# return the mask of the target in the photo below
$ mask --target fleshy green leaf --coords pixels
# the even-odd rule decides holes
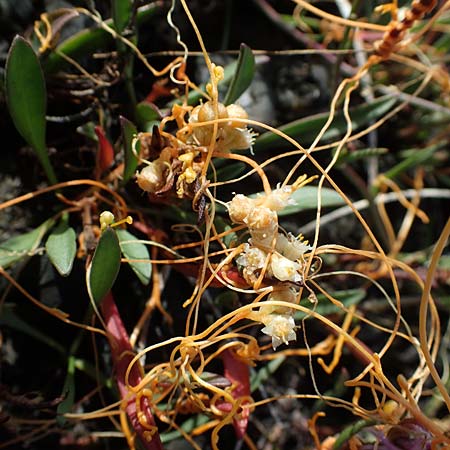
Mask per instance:
[[[0,265],[2,268],[6,268],[26,257],[31,256],[38,247],[44,235],[54,224],[54,219],[49,219],[35,229],[19,236],[14,237],[0,244]]]
[[[91,263],[88,270],[87,278],[88,282],[87,285],[89,294],[92,300],[98,305],[113,285],[119,271],[120,266],[121,254],[119,242],[116,232],[112,228],[107,228],[102,234],[100,238]]]
[[[305,146],[311,143],[320,131],[328,119],[330,113],[326,112],[291,122],[278,128],[278,129],[294,139],[298,139],[301,144]],[[391,110],[396,100],[389,96],[383,96],[371,103],[367,104],[350,109],[349,113],[352,120],[352,127],[353,131],[357,130],[382,117]],[[277,149],[291,145],[288,141],[271,132],[265,132],[257,138],[253,147],[254,151],[261,151],[275,146]],[[335,140],[342,136],[347,130],[347,124],[343,112],[338,112],[333,121],[323,137],[321,142]]]
[[[114,26],[116,31],[121,34],[125,29],[129,23],[132,15],[133,1],[129,0],[112,0],[112,13]]]
[[[241,44],[236,70],[233,78],[231,82],[224,100],[224,104],[227,105],[234,103],[250,85],[254,76],[255,66],[255,58],[250,48],[246,44]]]
[[[66,222],[61,222],[59,226],[51,233],[46,242],[45,246],[47,254],[51,262],[57,270],[62,276],[68,276],[72,269],[73,263],[76,253],[76,234],[73,228],[69,227]]]
[[[139,162],[135,155],[133,151],[132,146],[133,139],[137,133],[137,129],[133,123],[127,119],[121,116],[120,119],[122,130],[122,137],[124,149],[124,163],[123,184],[127,183],[129,179],[133,176],[135,172]],[[140,141],[137,141],[136,147],[136,151],[139,155],[140,149]]]
[[[6,64],[5,79],[5,85],[8,107],[11,116],[16,128],[29,145],[33,147],[51,184],[55,184],[57,180],[49,159],[46,144],[46,91],[45,82],[38,58],[31,46],[22,36],[16,36],[10,48]]]
[[[117,230],[120,246],[124,257],[130,260],[129,264],[141,282],[145,285],[149,283],[151,275],[152,267],[150,262],[136,262],[132,260],[149,260],[150,256],[147,247],[142,243],[138,241],[138,239],[126,230],[120,229],[122,230]]]

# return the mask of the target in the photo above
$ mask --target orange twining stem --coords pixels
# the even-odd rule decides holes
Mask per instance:
[[[402,41],[408,29],[411,28],[414,22],[423,18],[424,15],[432,10],[437,5],[437,0],[414,0],[410,9],[406,11],[404,18],[400,21],[393,20],[390,24],[389,28],[385,33],[381,41],[376,45],[375,54],[378,57],[382,59],[387,59],[390,55],[396,46],[398,44]]]

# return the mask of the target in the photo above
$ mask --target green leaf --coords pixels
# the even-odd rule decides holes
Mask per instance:
[[[135,110],[136,120],[140,128],[141,129],[147,132],[151,132],[155,124],[158,126],[161,118],[159,112],[150,104],[144,101],[137,104]]]
[[[397,177],[403,174],[410,169],[424,164],[431,159],[433,155],[438,149],[443,148],[446,144],[440,143],[421,149],[414,149],[411,151],[409,156],[399,163],[392,167],[387,171],[383,175],[387,178],[392,179]]]
[[[199,87],[199,90],[191,90],[188,95],[187,100],[186,99],[188,105],[197,105],[201,99],[205,100],[205,96],[201,93],[206,91],[206,83],[202,83]],[[219,86],[221,85],[225,85],[231,82],[236,72],[238,61],[236,60],[224,67],[224,77]],[[182,97],[171,101],[166,105],[170,108],[175,104],[182,104],[184,97]]]
[[[71,272],[76,252],[76,234],[73,228],[69,227],[65,221],[62,221],[56,229],[51,233],[46,242],[45,246],[47,254],[51,262],[57,270],[62,276],[68,276]]]
[[[255,66],[255,59],[251,49],[246,44],[241,44],[236,70],[231,82],[224,100],[224,104],[227,105],[234,103],[250,85],[254,76]]]
[[[343,445],[347,443],[349,439],[360,431],[365,428],[376,424],[377,422],[372,419],[362,419],[348,426],[341,432],[336,440],[333,445],[332,450],[337,450],[342,449]]]
[[[0,244],[0,266],[4,269],[28,256],[32,256],[33,252],[37,249],[43,237],[46,233],[54,224],[54,219],[49,219],[35,229],[19,236],[14,237]]]
[[[5,73],[5,84],[8,108],[15,126],[27,143],[34,148],[50,183],[55,184],[57,180],[49,159],[46,144],[46,91],[45,82],[38,58],[31,46],[23,37],[17,35],[14,39],[8,54]]]
[[[294,121],[278,128],[278,129],[294,139],[298,139],[301,144],[305,146],[313,142],[313,141],[328,119],[330,113],[326,112]],[[389,96],[383,96],[371,103],[352,108],[349,111],[352,122],[353,132],[382,117],[391,110],[396,100]],[[254,151],[259,151],[274,147],[279,148],[291,146],[291,144],[283,138],[271,132],[265,132],[257,138],[253,147]],[[320,142],[336,140],[344,134],[347,130],[347,124],[343,112],[338,112],[333,121]]]
[[[61,43],[56,49],[57,51],[50,53],[43,65],[46,73],[53,73],[59,70],[68,64],[68,63],[61,54],[68,56],[74,59],[85,56],[94,51],[99,49],[106,48],[114,39],[112,35],[102,28],[93,27],[81,31],[73,35]],[[136,17],[136,22],[138,26],[143,24],[149,20],[162,6],[156,2],[139,8]],[[105,25],[113,26],[113,20],[107,20]]]
[[[74,379],[75,371],[76,367],[75,366],[76,359],[72,354],[68,359],[68,363],[67,372],[64,384],[62,391],[62,396],[64,396],[64,400],[58,405],[57,410],[57,421],[59,426],[63,426],[65,424],[66,420],[63,415],[71,411],[75,400],[75,383]]]
[[[136,262],[131,260],[149,260],[150,256],[146,245],[138,241],[138,239],[126,230],[120,229],[122,230],[117,230],[120,246],[124,257],[130,260],[128,263],[139,279],[144,285],[148,284],[151,276],[152,266],[150,262]]]
[[[137,133],[136,126],[130,121],[124,117],[120,116],[120,120],[122,131],[122,137],[124,149],[124,163],[123,184],[127,183],[133,176],[135,172],[139,162],[135,155],[133,151],[132,146],[133,139]],[[136,146],[136,151],[139,155],[140,151],[140,141],[137,141]]]
[[[25,334],[33,339],[32,340],[41,342],[51,348],[52,348],[62,355],[66,355],[66,351],[61,344],[45,334],[42,330],[31,325],[24,320],[20,315],[16,313],[12,305],[5,304],[2,308],[0,316],[0,325],[10,328]]]
[[[253,370],[251,376],[251,392],[253,392],[257,389],[275,373],[285,360],[286,356],[282,355],[266,363],[260,370],[256,371]]]
[[[133,5],[133,1],[129,0],[112,0],[112,13],[114,26],[116,31],[120,34],[122,33],[130,22],[132,15]]]
[[[121,254],[119,242],[116,232],[111,228],[107,228],[102,234],[100,238],[91,263],[88,269],[87,278],[88,282],[87,285],[90,298],[97,304],[101,302],[113,285],[119,271],[120,266]]]

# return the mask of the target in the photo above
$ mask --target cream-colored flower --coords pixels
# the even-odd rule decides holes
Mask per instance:
[[[302,278],[299,272],[301,268],[300,264],[285,257],[274,253],[271,257],[270,266],[270,270],[269,272],[272,276],[280,281],[288,281],[296,283],[301,282]]]
[[[255,207],[254,202],[252,199],[242,194],[236,194],[233,198],[227,205],[230,218],[234,223],[244,223],[244,221],[250,213],[253,208]]]
[[[259,275],[260,271],[264,266],[267,258],[267,253],[260,249],[256,247],[252,247],[248,244],[245,244],[244,251],[236,260],[238,265],[242,266],[242,276],[249,284],[253,285],[256,281]]]
[[[284,342],[287,346],[290,341],[296,340],[296,334],[295,329],[296,325],[293,317],[289,315],[279,314],[269,314],[262,320],[265,326],[261,331],[265,334],[272,337],[272,344],[274,351],[280,345]]]
[[[295,261],[301,258],[303,254],[312,249],[313,248],[302,240],[297,238],[290,233],[286,236],[283,234],[279,233],[277,239],[275,249],[281,254],[287,258],[291,260]]]

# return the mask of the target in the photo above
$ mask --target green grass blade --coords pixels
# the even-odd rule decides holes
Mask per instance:
[[[224,100],[224,104],[227,105],[234,103],[250,85],[253,79],[255,68],[255,59],[251,49],[246,44],[241,44],[236,70],[231,82]]]
[[[58,405],[57,410],[57,423],[61,426],[65,424],[66,420],[63,415],[71,411],[74,404],[75,398],[75,369],[76,371],[75,363],[76,359],[72,354],[68,359],[67,371],[62,393],[64,400]]]
[[[139,279],[146,286],[150,281],[152,266],[150,262],[135,262],[131,260],[149,260],[150,256],[147,248],[143,243],[139,242],[137,238],[127,231],[128,230],[117,230],[120,246],[124,257],[130,260],[128,263]]]
[[[33,341],[40,342],[57,351],[61,355],[65,355],[66,351],[62,345],[57,341],[45,334],[42,330],[31,325],[27,322],[18,314],[17,315],[12,305],[6,303],[1,310],[0,319],[0,325],[3,327],[7,327],[13,329],[30,337]]]
[[[91,263],[88,270],[87,276],[88,284],[87,282],[88,292],[91,300],[98,304],[102,301],[104,297],[113,285],[119,271],[120,266],[121,254],[119,242],[116,232],[112,228],[107,228],[102,234],[100,238]]]
[[[57,180],[49,159],[46,144],[46,88],[43,73],[37,56],[29,43],[22,36],[16,36],[13,41],[8,54],[5,73],[5,86],[8,108],[15,126],[25,140],[35,151],[51,184],[55,184]]]
[[[46,73],[53,73],[64,68],[68,63],[61,55],[61,53],[74,59],[84,56],[96,50],[104,48],[112,43],[114,39],[112,35],[102,28],[93,27],[81,31],[70,37],[57,46],[56,51],[49,54],[43,65],[44,69]],[[160,5],[157,3],[140,7],[137,12],[136,21],[137,26],[144,24],[147,21],[160,9]],[[111,19],[104,22],[111,27],[113,26],[113,20]]]
[[[117,32],[121,34],[125,29],[130,22],[132,15],[133,1],[127,0],[112,0],[112,12],[114,27]]]
[[[297,120],[279,127],[278,129],[294,139],[298,139],[303,146],[310,145],[322,128],[328,119],[330,113],[326,112]],[[384,96],[371,103],[351,108],[349,112],[352,120],[352,127],[354,131],[363,127],[380,118],[391,110],[396,100],[389,96]],[[278,149],[292,146],[285,139],[271,132],[265,132],[257,138],[253,147],[255,151],[265,150],[274,146]],[[338,112],[333,121],[323,137],[321,142],[335,140],[342,136],[347,130],[347,124],[343,112]]]

